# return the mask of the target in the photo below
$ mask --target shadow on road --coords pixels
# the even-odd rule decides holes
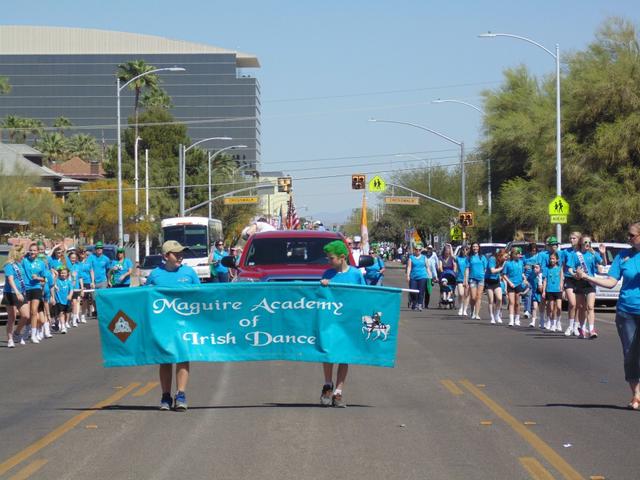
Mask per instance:
[[[625,410],[630,410],[626,407],[617,405],[599,404],[579,404],[557,403],[549,403],[545,405],[538,405],[535,407],[561,407],[583,409],[602,409]]]
[[[227,409],[247,409],[270,408],[328,408],[314,403],[267,403],[256,405],[227,405],[205,406],[189,406],[188,410]],[[116,405],[107,406],[100,408],[61,408],[56,410],[67,411],[160,411],[157,405]],[[371,405],[352,404],[348,404],[348,408],[371,408]]]

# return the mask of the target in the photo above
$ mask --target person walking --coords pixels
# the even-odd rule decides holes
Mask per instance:
[[[367,285],[378,286],[383,286],[383,281],[385,269],[385,265],[383,260],[375,249],[372,249],[371,254],[373,258],[373,263],[371,266],[365,267],[365,275],[364,275]]]
[[[563,266],[564,284],[563,286],[568,306],[567,312],[568,318],[568,326],[565,332],[565,336],[579,335],[578,325],[575,321],[576,317],[576,297],[575,293],[576,285],[576,281],[569,267],[569,262],[573,254],[579,250],[579,243],[582,235],[579,231],[575,231],[570,234],[569,238],[571,245],[568,249],[560,250],[561,262]]]
[[[428,272],[429,266],[426,257],[423,255],[419,246],[415,245],[413,250],[413,254],[409,256],[407,263],[407,270],[406,277],[409,284],[409,289],[418,290],[418,294],[410,293],[410,305],[411,309],[421,311],[423,310],[424,298],[428,276]]]
[[[3,291],[2,304],[6,306],[7,314],[6,332],[7,338],[7,348],[15,348],[14,330],[18,313],[20,314],[21,319],[28,319],[30,314],[28,303],[25,298],[26,289],[25,278],[25,274],[22,265],[22,261],[25,255],[24,247],[22,245],[12,246],[9,252],[7,260],[4,266],[5,281]],[[23,344],[25,343],[17,329],[16,334],[18,343]]]
[[[508,326],[520,326],[520,316],[519,312],[520,306],[520,295],[525,290],[526,280],[524,273],[524,265],[521,259],[521,251],[519,247],[511,248],[510,259],[504,264],[502,276],[507,286],[507,293],[509,301],[509,322]]]
[[[230,255],[225,249],[223,240],[220,239],[216,241],[214,250],[211,252],[210,261],[210,265],[211,281],[215,283],[229,283],[229,270],[221,262],[222,258]]]
[[[618,253],[605,276],[597,276],[582,268],[574,272],[574,277],[578,280],[587,282],[592,285],[607,288],[614,288],[621,279],[622,284],[617,304],[615,321],[623,352],[625,378],[632,392],[632,398],[627,407],[634,410],[640,410],[640,221],[629,224],[627,234],[631,248],[622,250]]]
[[[439,262],[437,254],[434,251],[432,245],[427,245],[426,250],[423,254],[424,254],[427,260],[427,280],[425,288],[425,294],[423,304],[423,308],[428,308],[432,290],[433,284],[437,281],[438,275],[438,266]]]
[[[490,320],[490,324],[502,324],[501,312],[503,295],[501,281],[500,277],[505,263],[508,259],[508,254],[505,249],[499,249],[496,253],[489,258],[485,278],[485,283],[489,306]]]
[[[527,249],[527,252],[523,258],[525,276],[529,285],[532,286],[534,281],[534,272],[533,266],[540,263],[538,251],[538,247],[536,242],[530,242]],[[529,319],[533,310],[532,303],[534,292],[532,288],[528,288],[523,295],[524,317]]]
[[[472,309],[472,319],[481,320],[480,313],[482,297],[484,290],[485,273],[488,265],[488,260],[480,251],[480,246],[478,242],[473,242],[471,245],[471,252],[469,258],[469,267],[467,271],[467,282],[469,286]]]
[[[116,259],[111,261],[107,277],[109,282],[110,287],[115,288],[130,287],[131,277],[133,270],[133,263],[126,256],[124,248],[118,247],[116,251]]]
[[[178,241],[170,240],[163,243],[162,248],[162,254],[165,262],[151,271],[144,287],[160,286],[165,287],[179,287],[200,284],[198,276],[192,267],[182,264],[185,248]],[[162,391],[160,410],[169,410],[173,407],[177,411],[186,411],[188,407],[185,393],[189,378],[190,362],[175,363],[175,373],[177,390],[174,401],[171,396],[173,369],[173,364],[160,364],[159,369],[160,386]]]
[[[559,263],[558,253],[551,253],[549,257],[549,265],[543,281],[542,296],[549,305],[549,309],[551,317],[546,320],[550,322],[550,326],[544,325],[547,329],[553,332],[557,331],[562,332],[561,318],[562,306],[562,295],[563,275],[562,268]]]
[[[335,240],[325,245],[323,249],[327,256],[331,268],[325,271],[322,276],[321,285],[327,286],[333,283],[338,284],[366,285],[366,283],[360,269],[349,265],[349,251],[343,241],[339,240]],[[337,369],[335,387],[333,381],[333,371],[334,363],[323,362],[324,384],[321,391],[320,404],[325,407],[332,406],[340,408],[347,407],[343,394],[344,383],[347,377],[349,365],[344,363],[339,364]]]
[[[458,254],[455,258],[456,266],[456,295],[460,303],[458,314],[460,316],[468,316],[469,294],[469,290],[467,276],[469,246],[464,245],[459,248]]]
[[[32,243],[29,247],[28,255],[22,260],[22,266],[25,273],[25,280],[26,298],[29,304],[30,309],[31,337],[31,342],[35,344],[40,343],[37,332],[39,321],[39,308],[43,298],[43,288],[46,281],[45,274],[45,265],[37,258],[38,252],[36,243]]]

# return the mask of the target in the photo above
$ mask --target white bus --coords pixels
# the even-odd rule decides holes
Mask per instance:
[[[216,240],[223,238],[222,222],[217,219],[209,219],[206,217],[174,217],[161,220],[162,237],[162,241],[173,240],[177,241],[184,246],[189,248],[189,252],[185,252],[185,257],[182,263],[193,267],[201,280],[210,280],[209,259],[209,253]]]

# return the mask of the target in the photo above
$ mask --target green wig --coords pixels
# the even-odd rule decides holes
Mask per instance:
[[[349,252],[346,245],[345,245],[344,241],[340,240],[336,240],[326,244],[323,248],[324,252],[329,255],[334,255],[338,256],[343,255],[346,257],[348,256]]]

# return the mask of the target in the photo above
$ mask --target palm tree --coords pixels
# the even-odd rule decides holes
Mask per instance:
[[[84,160],[92,160],[98,157],[99,150],[97,141],[93,136],[86,134],[79,134],[72,136],[68,141],[67,150],[69,157],[77,156]]]
[[[129,84],[129,88],[135,92],[134,107],[135,129],[135,134],[134,138],[138,138],[138,117],[141,95],[142,90],[153,90],[159,88],[159,80],[156,74],[149,74],[144,76]],[[143,60],[135,60],[118,65],[118,78],[124,83],[146,72],[156,69],[156,67],[149,65]]]
[[[53,123],[53,127],[57,128],[59,133],[62,135],[64,135],[66,129],[72,126],[73,125],[71,121],[67,118],[63,116],[60,116],[55,119]]]
[[[67,142],[63,135],[58,132],[54,132],[52,133],[45,133],[35,144],[35,148],[43,153],[43,158],[49,163],[64,160],[67,156],[68,147]]]
[[[1,128],[9,131],[9,139],[10,143],[26,143],[27,139],[30,134],[36,136],[40,135],[44,126],[43,122],[39,120],[29,118],[25,118],[13,115],[7,115],[7,116],[0,125]]]
[[[158,87],[147,90],[143,95],[140,102],[142,107],[149,108],[158,108],[169,109],[173,106],[171,98],[165,90],[159,87]]]
[[[0,77],[0,95],[8,94],[11,90],[11,86],[8,80],[8,78],[4,77]]]

